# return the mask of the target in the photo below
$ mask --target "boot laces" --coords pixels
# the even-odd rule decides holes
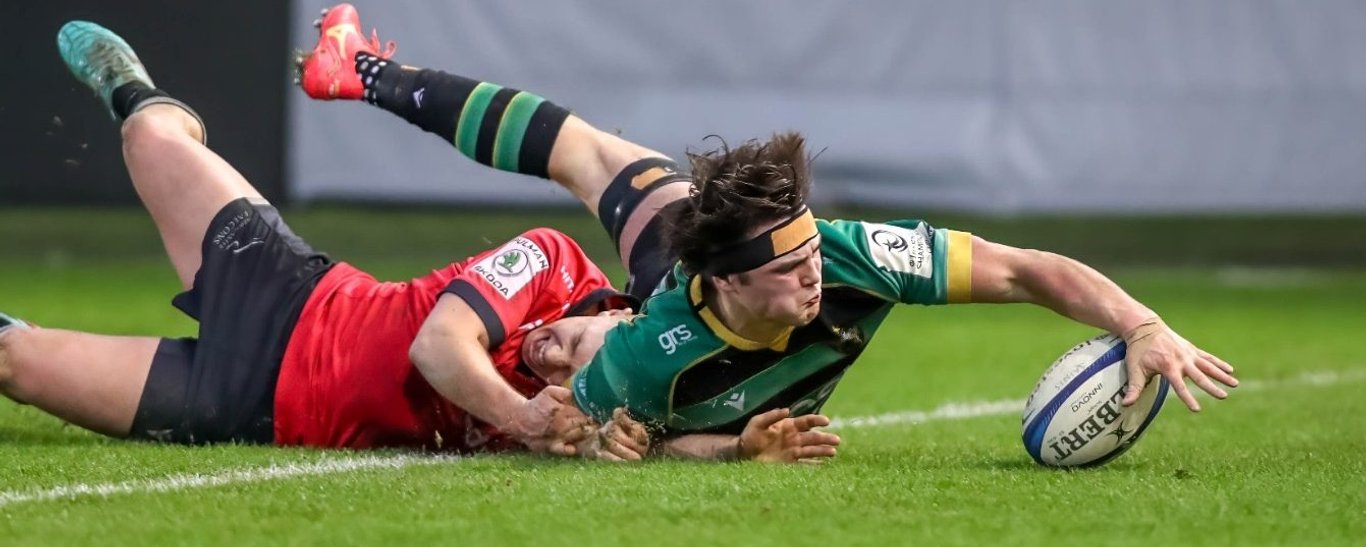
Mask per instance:
[[[395,52],[397,47],[396,42],[391,40],[384,42],[384,46],[382,47],[377,33],[377,29],[373,29],[367,45],[376,52],[376,56],[386,60],[390,59]]]

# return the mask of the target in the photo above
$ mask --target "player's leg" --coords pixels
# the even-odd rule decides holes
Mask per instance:
[[[388,111],[449,142],[461,153],[482,164],[506,171],[549,178],[552,147],[570,115],[568,110],[532,93],[445,72],[403,65],[390,59],[392,48],[381,53],[377,39],[366,39],[361,33],[359,15],[351,4],[340,4],[323,12],[323,18],[315,22],[320,31],[319,40],[313,51],[298,59],[299,83],[310,97],[323,100],[362,100]],[[571,187],[571,191],[586,196],[590,193]],[[579,171],[560,169],[573,175]],[[578,124],[580,128],[592,130],[585,124]]]
[[[193,110],[153,87],[136,55],[120,37],[93,23],[75,22],[63,26],[57,42],[72,74],[92,88],[123,124],[125,161],[138,193],[153,217],[186,291],[176,296],[173,303],[200,323],[198,340],[163,340],[143,350],[154,355],[138,374],[127,373],[129,384],[142,393],[131,427],[131,435],[179,443],[272,442],[274,390],[289,337],[312,290],[333,264],[292,232],[274,209],[229,165],[203,145],[203,125]],[[82,360],[75,358],[54,365],[40,356],[20,363],[18,379],[58,373],[68,368],[78,375]],[[60,386],[64,377],[56,377],[49,383]]]
[[[299,59],[300,84],[310,97],[325,100],[363,100],[393,113],[452,144],[467,157],[493,168],[552,179],[570,191],[601,221],[617,245],[623,264],[633,275],[655,278],[671,264],[652,226],[661,207],[687,196],[690,183],[664,155],[597,129],[561,107],[534,94],[444,72],[401,65],[389,59],[392,48],[380,53],[378,39],[364,39],[356,10],[346,3],[327,10],[316,24],[320,30],[320,41],[310,54]],[[639,283],[647,289],[653,287],[656,279]]]
[[[74,76],[93,89],[117,119],[122,119],[123,151],[126,165],[137,192],[152,217],[183,286],[189,289],[202,261],[200,245],[210,222],[229,202],[241,198],[264,202],[259,193],[231,166],[205,146],[203,122],[192,109],[156,88],[131,47],[114,33],[93,23],[74,21],[63,26],[58,35],[59,50]]]
[[[127,436],[133,423],[146,380],[161,341],[157,338],[105,336],[55,329],[36,328],[4,317],[0,322],[10,326],[0,326],[0,393],[18,402],[33,405],[70,423],[107,435],[119,437]]]

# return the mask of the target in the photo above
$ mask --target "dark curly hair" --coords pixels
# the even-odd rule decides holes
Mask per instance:
[[[689,153],[693,182],[689,198],[660,211],[665,223],[664,240],[670,252],[680,259],[686,269],[693,273],[706,271],[709,253],[753,236],[761,226],[794,216],[805,207],[810,188],[809,163],[811,159],[805,151],[805,139],[797,132],[775,133],[769,141],[749,140],[732,149],[723,141],[719,149],[701,153]]]

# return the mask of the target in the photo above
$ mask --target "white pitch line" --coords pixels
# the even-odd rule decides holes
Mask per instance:
[[[401,455],[388,457],[367,456],[349,459],[334,459],[311,463],[296,463],[238,470],[209,475],[194,474],[173,476],[157,479],[98,484],[79,484],[60,486],[45,490],[22,492],[0,492],[0,508],[14,504],[94,496],[105,497],[121,494],[170,492],[182,490],[275,480],[306,476],[324,475],[370,469],[399,469],[415,465],[428,465],[455,461],[461,458],[446,456],[421,456]]]
[[[122,494],[155,493],[311,476],[327,475],[372,469],[400,469],[417,465],[431,465],[462,461],[461,457],[400,455],[387,457],[369,456],[345,459],[332,459],[311,463],[295,463],[237,470],[208,475],[195,474],[170,476],[165,478],[100,484],[73,484],[42,490],[0,492],[0,508],[21,503],[92,497],[105,498]],[[988,416],[1007,415],[1022,412],[1024,399],[1004,399],[995,401],[948,403],[930,411],[904,411],[871,416],[832,419],[831,429],[849,429],[960,420]],[[1234,393],[1288,386],[1308,386],[1319,387],[1366,380],[1366,368],[1340,372],[1331,371],[1306,373],[1290,379],[1278,381],[1244,381]]]
[[[1022,413],[1026,399],[1000,399],[1002,400],[960,403],[950,402],[929,411],[902,411],[870,416],[847,418],[832,418],[829,429],[848,429],[924,423],[935,421],[947,421]],[[1236,397],[1239,392],[1258,391],[1274,387],[1307,386],[1319,387],[1343,383],[1361,382],[1366,379],[1366,368],[1340,372],[1328,371],[1304,373],[1289,379],[1277,381],[1248,380],[1240,382],[1239,387],[1230,390],[1230,396]],[[1192,392],[1205,397],[1204,392],[1192,387]],[[1176,398],[1175,392],[1169,390],[1167,398]]]

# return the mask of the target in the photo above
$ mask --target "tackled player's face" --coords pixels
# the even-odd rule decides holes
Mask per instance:
[[[817,237],[795,250],[753,270],[739,274],[726,276],[729,287],[725,292],[733,302],[754,316],[768,322],[790,326],[804,326],[816,318],[820,310],[822,273],[821,268],[820,237]]]
[[[606,332],[633,315],[627,310],[609,310],[593,316],[566,317],[534,329],[524,338],[521,348],[522,361],[536,374],[551,385],[563,385],[573,373],[588,363],[603,344]]]

